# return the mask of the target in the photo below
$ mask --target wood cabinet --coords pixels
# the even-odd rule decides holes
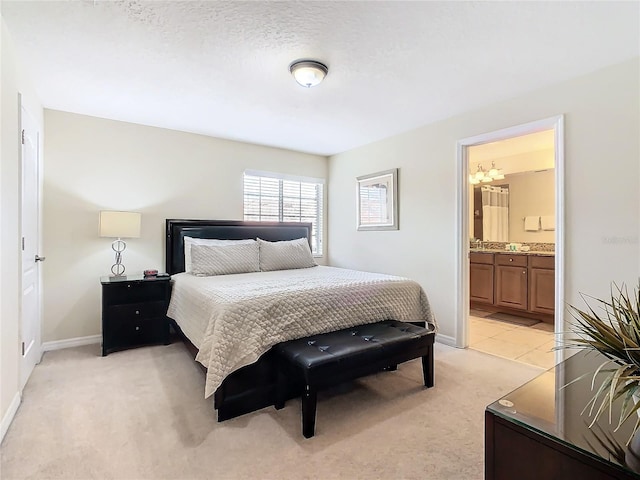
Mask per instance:
[[[576,448],[571,448],[563,442],[535,430],[523,427],[520,422],[510,421],[500,417],[487,410],[485,414],[485,480],[529,480],[578,478],[582,480],[623,480],[637,478],[634,474],[615,464],[585,453]]]
[[[492,305],[494,301],[494,255],[489,253],[482,253],[472,252],[470,255],[470,301]]]
[[[547,314],[554,314],[555,308],[555,257],[529,257],[529,310],[533,312]]]
[[[470,301],[474,304],[490,305],[512,313],[525,312],[531,316],[552,323],[555,304],[555,257],[551,255],[547,256],[506,253],[476,252],[470,252]]]
[[[591,378],[593,372],[607,359],[602,355],[591,351],[583,350],[487,406],[485,412],[485,480],[606,480],[639,479],[638,458],[640,436],[630,436],[635,422],[625,422],[620,427],[604,418],[592,425],[583,409],[593,396],[590,381],[575,382],[566,389],[568,381],[586,376]],[[622,402],[614,402],[612,414],[615,418],[619,417]]]
[[[507,254],[500,253],[495,255],[495,265],[496,263],[495,278],[496,291],[495,300],[495,305],[526,310],[528,307],[527,257],[523,255]]]

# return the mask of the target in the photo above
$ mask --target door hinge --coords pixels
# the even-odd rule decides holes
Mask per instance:
[[[25,142],[25,131],[26,130],[22,129],[21,134],[21,142],[24,146]]]
[[[26,355],[25,354],[25,342],[22,342],[21,345],[22,356]]]
[[[25,237],[22,237],[22,249],[24,252],[25,248]]]

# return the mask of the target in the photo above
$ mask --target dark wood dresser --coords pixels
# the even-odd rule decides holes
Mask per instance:
[[[127,276],[125,277],[102,277],[102,355],[104,356],[113,351],[139,346],[153,344],[170,344],[169,321],[166,314],[170,297],[170,277],[157,277]]]
[[[592,418],[581,412],[594,393],[590,389],[591,375],[564,388],[568,383],[586,373],[595,371],[605,358],[595,353],[580,352],[499,400],[488,406],[485,412],[485,480],[562,480],[574,478],[582,480],[621,479],[640,479],[640,433],[636,434],[628,445],[635,417],[631,419],[615,432],[620,405],[614,403],[613,425],[608,424],[608,415],[604,414],[593,427],[588,428]]]

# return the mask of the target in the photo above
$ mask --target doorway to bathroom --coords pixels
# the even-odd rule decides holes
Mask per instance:
[[[563,328],[563,228],[563,143],[562,139],[563,117],[559,116],[458,141],[458,221],[459,231],[458,296],[456,346],[472,349],[549,369],[560,359],[558,353],[552,350]]]

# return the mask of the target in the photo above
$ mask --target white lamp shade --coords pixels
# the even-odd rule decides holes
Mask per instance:
[[[141,227],[141,214],[132,212],[110,211],[100,211],[100,218],[99,229],[101,237],[122,238],[139,238]]]

